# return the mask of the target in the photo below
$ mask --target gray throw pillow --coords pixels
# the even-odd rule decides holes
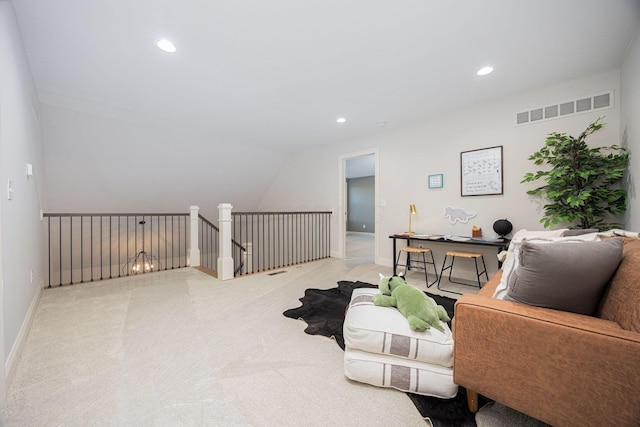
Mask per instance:
[[[555,309],[593,316],[595,312],[603,291],[621,260],[623,243],[619,237],[610,240],[593,242],[536,244],[524,241],[519,252],[519,265],[509,278],[507,295],[505,299],[530,305]]]
[[[600,231],[597,229],[569,229],[565,231],[564,231],[562,235],[563,237],[567,237],[580,236],[586,234],[596,233]]]

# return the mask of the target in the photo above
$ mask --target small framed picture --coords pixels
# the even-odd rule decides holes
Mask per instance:
[[[430,189],[434,189],[443,188],[443,174],[430,174],[432,175],[428,175],[428,188]]]

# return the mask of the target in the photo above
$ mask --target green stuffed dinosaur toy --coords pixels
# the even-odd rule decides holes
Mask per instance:
[[[411,329],[417,331],[424,331],[433,327],[444,333],[444,328],[440,322],[440,320],[447,322],[451,320],[446,311],[441,305],[437,305],[435,301],[423,292],[407,284],[402,276],[396,276],[386,277],[380,275],[379,289],[383,293],[374,297],[374,304],[378,306],[395,307],[408,319]]]

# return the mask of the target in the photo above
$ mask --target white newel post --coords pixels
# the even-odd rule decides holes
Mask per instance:
[[[228,280],[234,278],[234,263],[232,255],[232,235],[231,228],[232,222],[231,213],[232,205],[227,203],[218,204],[219,214],[219,257],[217,263],[217,268],[218,278],[221,280]]]
[[[190,254],[189,252],[190,266],[193,267],[201,266],[200,262],[199,237],[199,206],[190,206],[190,218],[191,222],[190,227]]]

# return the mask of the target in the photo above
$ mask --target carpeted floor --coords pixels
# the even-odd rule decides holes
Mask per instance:
[[[481,408],[476,415],[476,422],[478,427],[551,427],[550,425],[514,410],[497,402],[490,402]]]
[[[283,317],[282,312],[296,305],[306,289],[334,287],[336,282],[342,280],[377,282],[380,273],[391,274],[391,267],[330,258],[287,268],[284,274],[272,275],[264,272],[223,282],[192,268],[188,268],[43,290],[6,396],[6,403],[0,412],[0,426],[159,425],[242,427],[273,427],[338,425],[348,427],[395,425],[406,427],[425,427],[425,421],[405,393],[348,381],[342,373],[344,352],[329,339],[303,333],[306,323]]]
[[[350,383],[342,372],[344,352],[328,338],[304,334],[305,323],[284,317],[281,312],[298,305],[298,300],[308,288],[334,287],[338,280],[377,281],[379,273],[388,274],[392,269],[369,264],[353,266],[341,260],[331,258],[288,268],[284,274],[271,275],[265,272],[223,282],[192,268],[181,269],[44,290],[8,391],[4,407],[0,409],[0,426],[87,426],[106,425],[156,426],[285,427],[338,425],[348,427],[395,425],[406,427],[425,427],[425,422],[405,394],[398,391]]]

